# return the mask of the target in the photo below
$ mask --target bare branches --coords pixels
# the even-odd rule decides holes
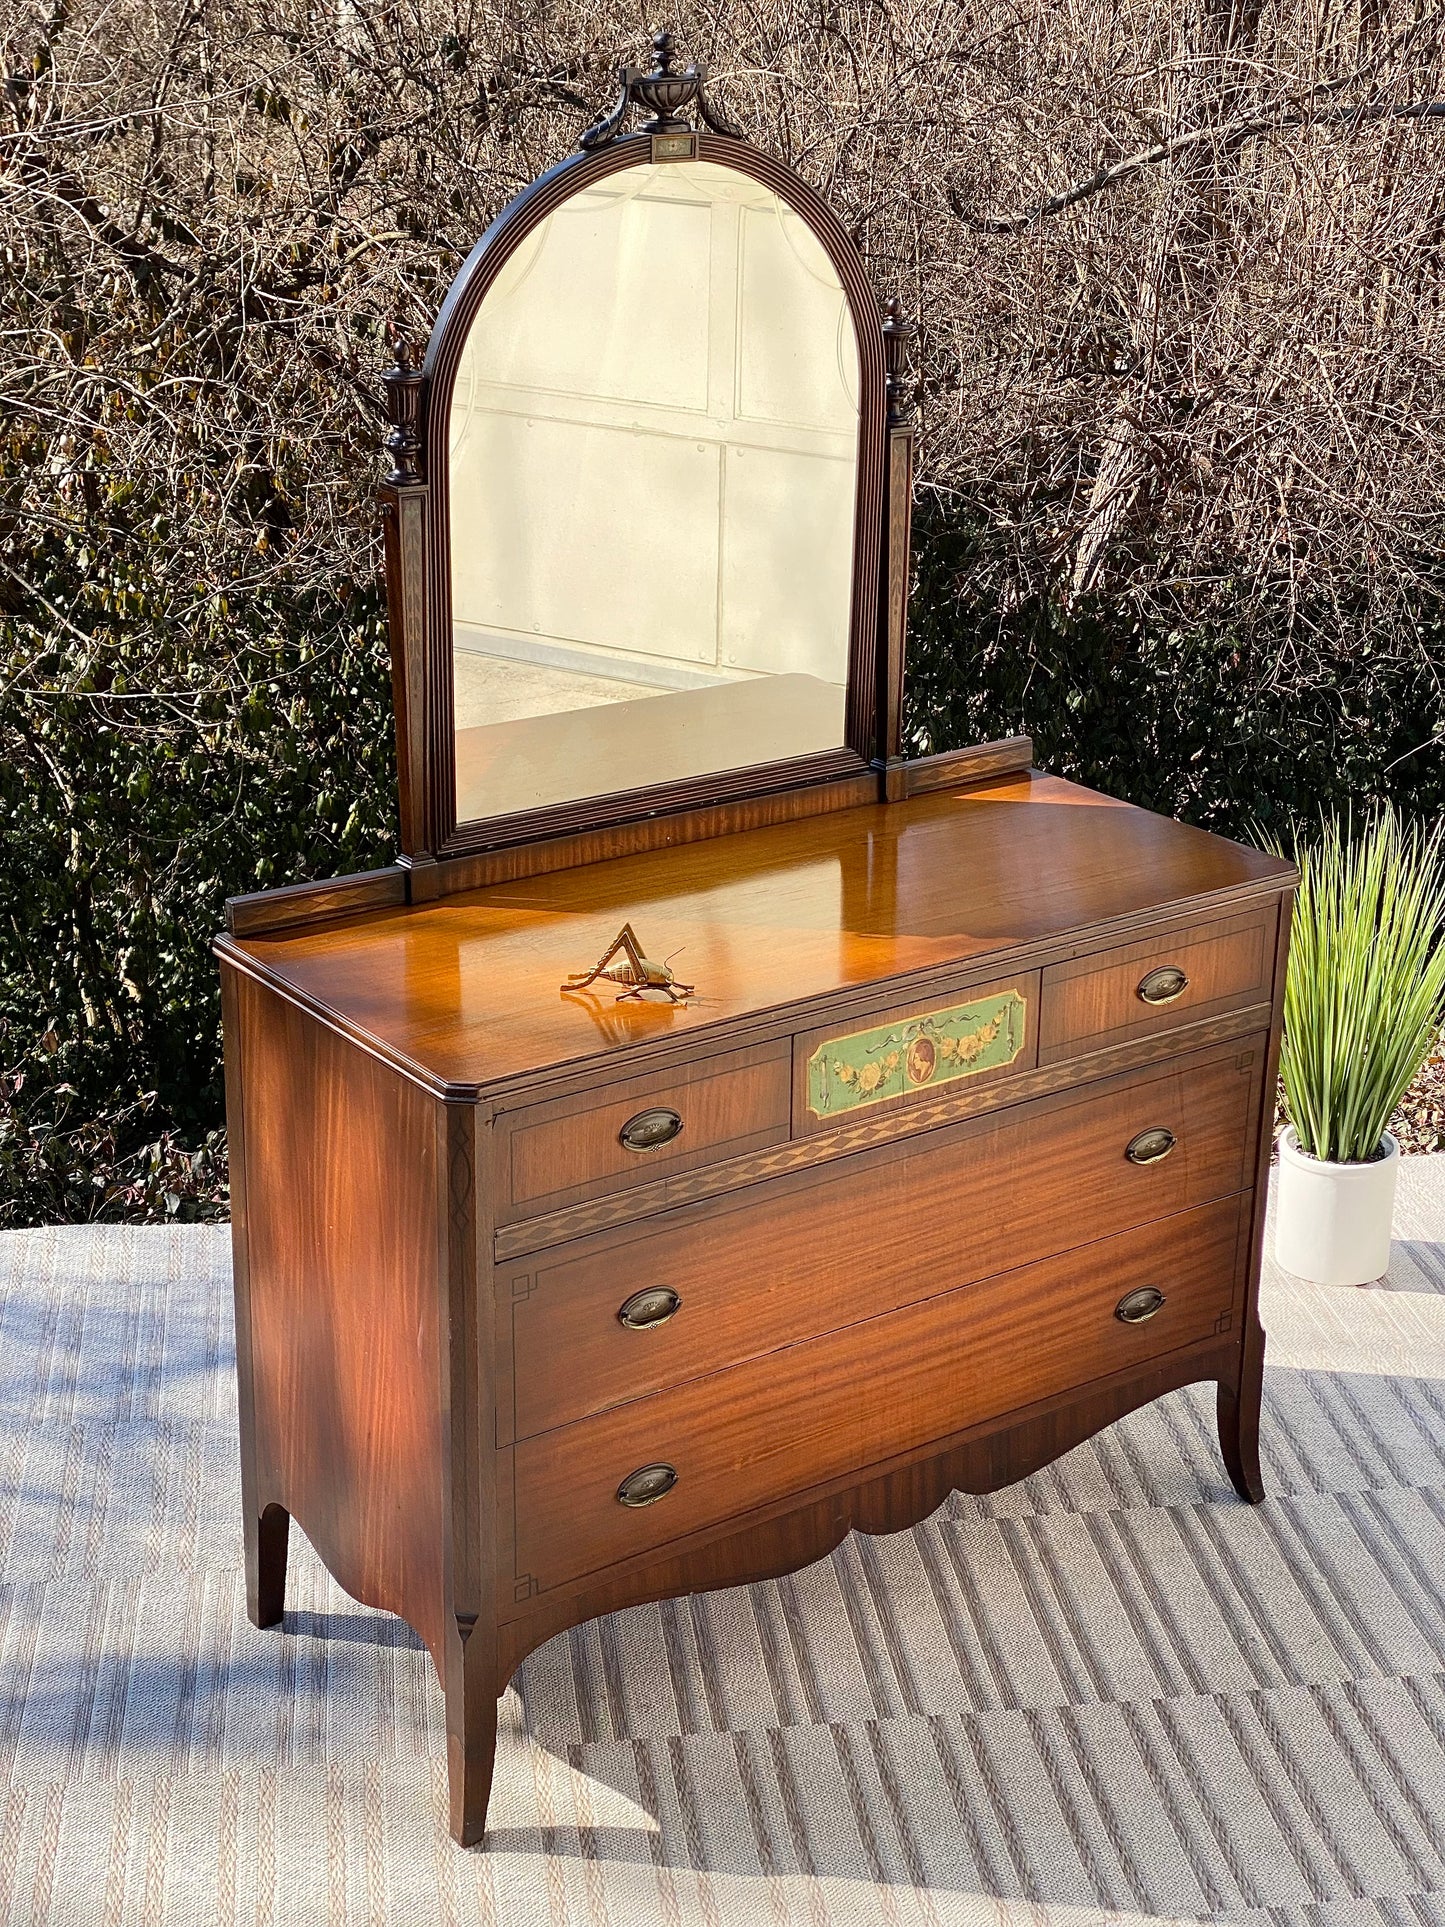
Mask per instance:
[[[49,165],[41,154],[33,151],[22,155],[12,171],[37,198],[52,197],[76,215],[92,238],[117,255],[140,288],[146,288],[156,276],[189,277],[186,267],[150,246],[135,233],[125,231],[109,218],[93,194],[88,193],[71,172]]]
[[[1104,167],[1090,177],[1049,198],[1028,211],[1015,216],[993,217],[977,216],[963,205],[956,183],[949,186],[949,201],[961,221],[974,232],[1003,235],[1020,234],[1044,219],[1064,211],[1145,169],[1180,158],[1203,145],[1230,151],[1248,140],[1292,129],[1311,127],[1336,127],[1348,131],[1383,122],[1445,118],[1445,101],[1426,101],[1397,106],[1387,103],[1366,103],[1356,107],[1257,115],[1225,125],[1196,127]]]
[[[1109,0],[885,0],[816,14],[798,0],[709,0],[676,26],[721,73],[728,111],[834,197],[876,270],[923,317],[929,481],[979,504],[1015,592],[1076,596],[1125,583],[1135,596],[1264,598],[1304,585],[1322,609],[1405,592],[1442,548],[1445,324],[1444,12],[1402,0],[1145,0],[1125,11]],[[6,315],[0,381],[46,456],[0,480],[14,526],[71,530],[92,587],[143,498],[176,530],[148,556],[155,608],[205,582],[224,600],[282,584],[299,597],[375,577],[369,489],[384,325],[395,314],[424,336],[456,261],[511,192],[572,146],[638,37],[629,0],[573,0],[516,15],[458,0],[351,0],[345,18],[272,0],[69,0],[67,14],[34,12],[28,45],[13,41],[0,160],[0,271]]]

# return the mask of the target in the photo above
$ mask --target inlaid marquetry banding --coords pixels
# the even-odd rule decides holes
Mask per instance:
[[[1026,1036],[1026,1002],[1018,990],[1010,990],[823,1041],[812,1054],[807,1065],[807,1105],[814,1117],[829,1118],[931,1086],[937,1086],[1011,1064],[1022,1053]]]

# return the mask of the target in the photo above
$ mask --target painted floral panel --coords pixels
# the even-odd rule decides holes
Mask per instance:
[[[1009,991],[823,1042],[814,1052],[807,1066],[807,1107],[817,1117],[829,1117],[930,1086],[935,1086],[1012,1063],[1025,1046],[1027,1005],[1018,990]]]

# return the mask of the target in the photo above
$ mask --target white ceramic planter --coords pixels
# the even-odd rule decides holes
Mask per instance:
[[[1385,1155],[1369,1163],[1335,1163],[1317,1159],[1301,1151],[1293,1127],[1280,1136],[1276,1184],[1275,1258],[1282,1268],[1300,1278],[1325,1285],[1354,1286],[1382,1277],[1389,1263],[1391,1225],[1400,1155],[1398,1142],[1387,1132],[1384,1138]]]

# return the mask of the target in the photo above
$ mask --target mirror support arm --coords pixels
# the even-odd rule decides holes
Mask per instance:
[[[909,365],[909,346],[918,329],[903,314],[896,296],[887,300],[882,328],[886,359],[887,440],[880,647],[878,673],[878,763],[884,800],[894,801],[906,794],[901,734],[904,667],[911,560],[911,520],[917,433],[916,388]]]

